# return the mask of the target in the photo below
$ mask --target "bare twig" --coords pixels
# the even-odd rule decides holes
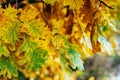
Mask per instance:
[[[102,3],[103,4],[107,7],[111,9],[115,9],[109,6],[103,1],[99,0],[100,4]]]
[[[18,7],[18,1],[16,0],[16,10]]]
[[[35,4],[39,12],[46,24],[47,26],[48,22],[48,21],[45,15],[43,15],[45,14],[41,12],[37,5],[38,4]]]

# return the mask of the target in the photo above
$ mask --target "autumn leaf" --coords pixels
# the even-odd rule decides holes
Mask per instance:
[[[88,24],[89,25],[90,24],[91,26],[92,19],[93,21],[97,10],[96,6],[95,8],[93,4],[92,6],[92,1],[90,0],[84,0],[84,4],[83,5],[80,9],[80,16],[84,15],[83,16],[83,21],[82,19],[83,22]],[[95,4],[97,7],[98,2],[99,1],[95,0]]]
[[[19,32],[19,26],[20,28],[19,24],[20,25],[18,21],[15,21],[15,22],[8,24],[4,25],[4,29],[5,31],[2,36],[2,39],[7,43],[14,43],[19,40],[18,36]]]
[[[80,58],[80,53],[79,53],[70,47],[70,48],[67,49],[68,54],[70,58],[70,62],[72,65],[73,69],[79,68],[77,69],[79,70],[84,70],[83,63],[83,62]]]
[[[16,65],[11,58],[2,57],[1,59],[0,57],[0,75],[3,75],[4,77],[8,76],[6,77],[11,78],[14,76],[18,77],[16,76],[18,76],[17,67]]]
[[[7,46],[5,46],[0,40],[0,57],[3,55],[7,57],[10,56],[10,52],[8,51]]]
[[[30,54],[30,60],[27,67],[27,70],[31,70],[32,68],[36,71],[39,70],[40,66],[41,68],[42,66],[45,62],[46,58],[45,57],[47,53],[47,51],[43,49],[39,48],[35,48],[32,52],[28,53]]]
[[[49,4],[54,5],[54,4],[56,0],[42,0],[47,4]]]
[[[101,44],[102,46],[101,45],[102,49],[102,52],[106,52],[110,55],[112,55],[114,52],[114,48],[113,50],[112,46],[103,36],[99,35],[98,40]]]
[[[21,12],[20,15],[22,16],[19,17],[21,21],[25,22],[26,21],[32,20],[33,19],[34,20],[39,13],[37,9],[36,7],[35,9],[35,7],[31,5],[31,7],[29,4],[28,7],[27,5],[25,9],[20,11]],[[31,17],[31,15],[32,15],[32,16]]]
[[[71,9],[77,9],[78,10],[81,6],[83,3],[83,1],[81,0],[64,0],[63,3],[64,6],[70,6]]]
[[[39,70],[42,67],[45,72],[44,74],[40,74],[41,80],[44,80],[41,76],[52,76],[52,72],[48,75],[48,71],[53,71],[48,68],[44,66],[49,64],[49,65],[53,65],[52,61],[53,62],[57,60],[55,59],[60,59],[61,64],[58,64],[63,66],[60,70],[68,69],[69,71],[76,70],[82,71],[84,68],[84,63],[83,59],[88,58],[86,57],[91,57],[98,53],[102,54],[103,53],[107,53],[111,56],[114,52],[114,50],[112,46],[113,44],[114,43],[110,44],[109,41],[114,42],[114,32],[116,36],[119,32],[120,12],[120,1],[118,0],[112,0],[108,1],[108,0],[103,1],[99,0],[33,0],[24,0],[18,1],[18,3],[13,4],[7,0],[0,0],[0,71],[0,75],[4,77],[9,77],[9,78],[18,76],[17,75],[17,69],[22,71],[21,72],[25,74],[23,75],[30,74],[27,72],[32,72],[31,75],[35,71],[39,72]],[[4,1],[4,3],[10,3],[10,5],[6,6],[5,9],[1,8],[5,6],[2,1]],[[16,9],[11,6],[15,6],[16,5],[21,8]],[[29,78],[34,77],[29,75],[29,77],[27,76]],[[16,64],[14,63],[15,61],[13,60],[17,60]],[[51,68],[53,68],[56,66],[57,62],[56,62],[54,67]],[[114,9],[110,7],[110,6],[114,7]],[[52,78],[44,78],[46,79],[50,79]],[[47,62],[46,64],[46,59],[48,59]],[[57,80],[56,78],[55,76],[55,80]],[[36,76],[38,75],[33,74]],[[22,9],[21,7],[22,4]],[[113,33],[112,35],[110,34]],[[51,60],[50,64],[49,63]],[[17,65],[18,67],[15,66]]]
[[[24,41],[20,47],[19,50],[18,55],[21,54],[23,53],[21,52],[25,52],[25,54],[22,60],[21,61],[21,65],[22,65],[27,61],[29,61],[30,57],[29,59],[30,55],[29,53],[33,51],[31,50],[34,50],[37,44],[34,42],[30,41],[27,39],[25,40]]]
[[[59,53],[60,51],[62,62],[63,60],[63,65],[67,65],[68,63],[73,69],[77,69],[76,68],[81,71],[84,69],[83,64],[83,62],[81,58],[79,57],[81,57],[79,52],[75,50],[73,46],[67,41],[65,37],[62,37],[65,43],[64,44],[64,48],[62,49],[63,48],[59,48]],[[65,52],[67,53],[64,53]]]
[[[2,27],[6,22],[8,18],[4,13],[4,11],[0,6],[0,18],[1,16],[0,21],[0,27]]]
[[[39,47],[38,48],[36,43],[31,41],[27,39],[27,40],[24,41],[19,50],[19,53],[23,54],[21,53],[24,52],[24,56],[20,62],[22,66],[24,64],[27,62],[28,62],[27,67],[26,69],[29,70],[34,69],[36,71],[43,65],[46,59],[45,57],[47,53],[47,51]]]
[[[92,28],[90,36],[92,47],[93,53],[101,52],[100,51],[100,43],[98,41],[98,35],[97,26],[92,26]]]
[[[17,17],[18,10],[14,9],[16,8],[11,7],[11,5],[9,5],[8,8],[7,7],[4,11],[5,14],[10,20],[15,21],[16,20],[18,16]]]
[[[37,19],[36,20],[26,21],[24,22],[23,27],[22,27],[23,29],[20,30],[25,30],[23,32],[26,32],[28,35],[31,35],[33,38],[41,38],[42,37],[43,30],[45,25],[44,25],[44,23],[41,22],[40,24],[40,20],[37,20]],[[21,32],[22,32],[22,31]]]

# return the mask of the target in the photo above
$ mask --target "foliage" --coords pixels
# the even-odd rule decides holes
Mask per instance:
[[[114,34],[110,34],[113,33],[119,33],[119,22],[120,18],[119,13],[119,4],[120,4],[119,0],[109,0],[111,1],[105,0],[51,0],[22,0],[17,3],[12,3],[8,5],[4,5],[3,3],[7,3],[7,0],[6,0],[2,3],[2,7],[0,7],[0,61],[0,71],[4,72],[5,71],[7,70],[8,75],[6,75],[6,76],[10,78],[17,75],[17,71],[21,71],[22,72],[27,76],[27,72],[28,73],[32,71],[39,71],[43,66],[48,65],[45,63],[51,59],[55,60],[53,62],[57,59],[58,59],[59,65],[61,62],[62,69],[69,70],[77,70],[77,69],[81,71],[84,69],[83,62],[85,58],[94,56],[94,54],[98,54],[105,55],[106,53],[111,56],[114,52]],[[19,8],[21,7],[19,6],[23,4],[27,5],[23,8]],[[0,74],[4,76],[5,76],[5,72]],[[33,3],[31,4],[28,2],[32,1]],[[5,8],[3,6],[7,6],[4,10],[3,8]],[[9,68],[13,68],[12,70]]]
[[[17,67],[13,61],[11,60],[13,59],[3,57],[3,58],[0,59],[0,65],[3,65],[1,66],[0,67],[0,75],[1,75],[5,76],[3,77],[8,76],[6,77],[11,78],[12,74],[13,76],[17,76],[18,75],[17,71]]]

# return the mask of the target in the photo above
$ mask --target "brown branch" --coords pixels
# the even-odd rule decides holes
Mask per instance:
[[[37,5],[38,4],[35,4],[40,14],[44,21],[45,21],[46,25],[49,24],[47,19],[45,15],[43,15],[45,14],[41,12]]]
[[[111,9],[115,9],[109,6],[103,1],[99,0],[100,4],[102,3],[102,4]]]

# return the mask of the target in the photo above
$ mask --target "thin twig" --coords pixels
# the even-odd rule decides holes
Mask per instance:
[[[111,9],[115,9],[109,6],[103,1],[99,0],[100,4],[102,3],[103,4],[107,7]]]
[[[47,26],[48,22],[48,21],[46,17],[39,9],[37,5],[38,4],[35,4],[39,12],[46,24]]]
[[[18,1],[16,0],[16,10],[18,7]]]

